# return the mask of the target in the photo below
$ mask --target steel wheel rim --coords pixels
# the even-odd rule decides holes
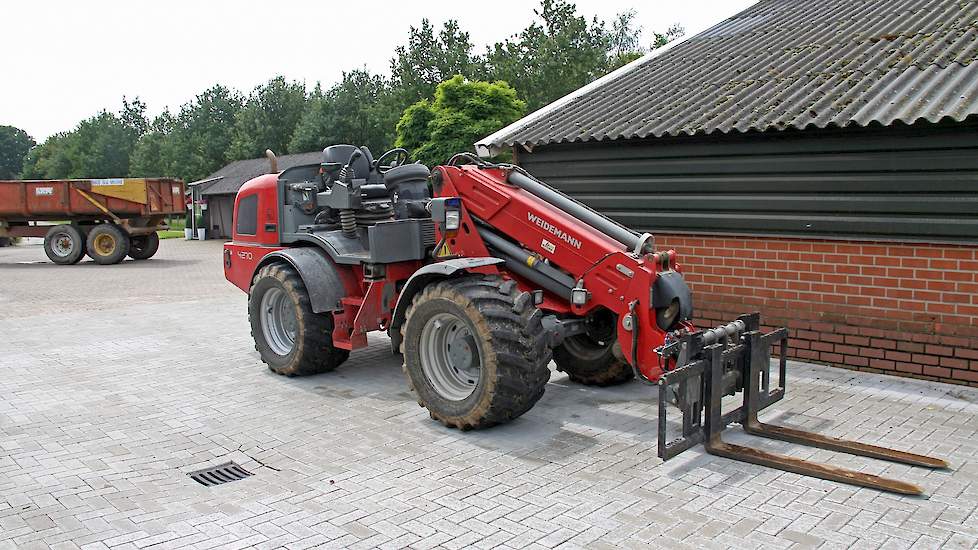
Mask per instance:
[[[52,251],[59,257],[67,257],[74,251],[75,247],[74,239],[67,233],[59,233],[55,235],[52,244]]]
[[[428,320],[422,330],[419,345],[421,368],[432,388],[444,399],[452,401],[463,401],[474,392],[481,376],[481,361],[478,344],[464,321],[452,313],[439,313]]]
[[[111,235],[103,233],[97,236],[94,242],[95,248],[98,253],[104,255],[109,255],[115,250],[115,238]]]
[[[294,349],[297,329],[297,320],[293,305],[287,294],[281,288],[271,288],[263,295],[260,306],[262,331],[268,345],[273,352],[281,356],[288,355]]]

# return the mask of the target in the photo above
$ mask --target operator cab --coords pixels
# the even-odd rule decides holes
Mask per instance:
[[[375,159],[367,147],[342,144],[325,147],[321,163],[291,167],[276,175],[270,174],[250,180],[239,192],[235,207],[235,223],[248,231],[235,233],[235,240],[274,245],[313,245],[321,247],[339,264],[382,263],[424,259],[434,246],[434,227],[427,206],[431,198],[429,183],[430,171],[426,166],[409,162],[409,153],[403,149],[392,149]]]

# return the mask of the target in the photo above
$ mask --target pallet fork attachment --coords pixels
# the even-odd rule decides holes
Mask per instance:
[[[743,328],[742,333],[727,328],[728,339],[703,337],[704,332],[684,336],[673,348],[681,351],[679,367],[664,374],[659,381],[659,404],[658,453],[660,458],[667,460],[701,442],[709,454],[823,479],[907,495],[922,495],[921,487],[909,483],[724,442],[720,434],[730,423],[740,423],[749,434],[845,453],[937,469],[949,467],[946,461],[930,457],[760,422],[758,412],[781,400],[785,393],[787,342],[788,332],[785,327],[766,334],[761,334],[759,314],[744,315],[729,327]],[[672,442],[667,440],[666,405],[675,403],[682,412],[682,435]],[[771,349],[779,345],[779,379],[775,388],[771,382]],[[721,406],[724,395],[734,395],[740,391],[744,402],[734,409],[724,413]],[[723,334],[723,330],[714,330],[713,335]]]

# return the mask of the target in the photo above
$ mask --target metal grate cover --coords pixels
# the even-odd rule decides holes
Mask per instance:
[[[227,463],[189,473],[188,476],[195,481],[203,485],[208,487],[239,480],[252,476],[253,474],[234,462]]]

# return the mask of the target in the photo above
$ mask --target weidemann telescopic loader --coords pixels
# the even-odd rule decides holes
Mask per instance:
[[[759,422],[758,412],[783,398],[788,330],[761,333],[759,315],[750,313],[719,327],[700,331],[691,324],[693,305],[675,250],[657,251],[653,235],[636,233],[537,180],[517,166],[489,163],[464,153],[433,169],[408,162],[408,152],[397,148],[374,159],[366,147],[336,145],[324,149],[323,162],[259,176],[245,184],[236,196],[233,240],[223,248],[226,278],[249,294],[249,317],[257,350],[272,371],[288,376],[321,373],[337,368],[353,350],[367,346],[366,333],[386,330],[419,402],[439,422],[465,431],[507,422],[529,411],[545,392],[551,358],[574,382],[608,386],[636,378],[657,385],[659,396],[659,455],[664,461],[700,442],[713,454],[825,479],[905,494],[919,494],[922,490],[913,484],[726,443],[720,437],[727,424],[740,423],[748,433],[837,451],[932,468],[946,468],[945,461]],[[666,404],[677,405],[683,418],[677,439],[667,436]],[[722,397],[740,394],[739,407],[721,411]],[[772,347],[779,351],[777,378],[771,371]]]

